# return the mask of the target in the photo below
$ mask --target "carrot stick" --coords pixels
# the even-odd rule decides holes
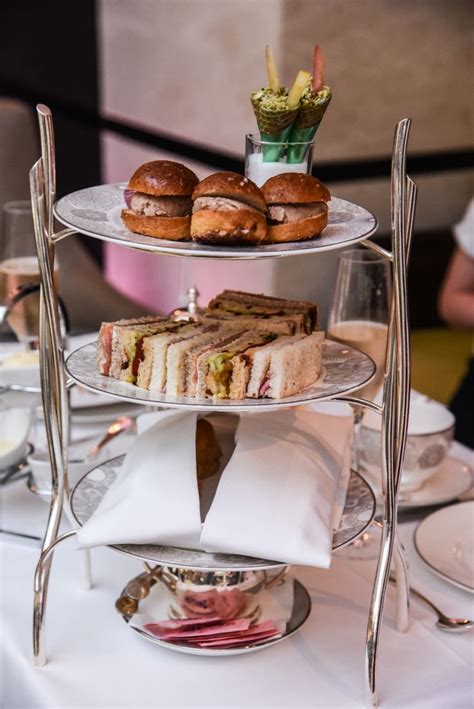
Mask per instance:
[[[313,52],[313,71],[312,88],[314,93],[316,93],[322,89],[324,85],[325,61],[322,51],[319,45],[315,45]]]

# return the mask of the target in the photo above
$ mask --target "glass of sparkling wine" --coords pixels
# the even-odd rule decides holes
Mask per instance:
[[[372,381],[355,392],[357,397],[372,400],[375,396],[383,383],[385,356],[387,340],[391,283],[389,264],[385,258],[365,249],[352,249],[342,253],[339,260],[335,288],[329,317],[328,334],[331,339],[354,347],[368,354],[376,364],[376,373]],[[357,406],[356,419],[360,419],[363,413]]]
[[[375,398],[383,382],[386,349],[387,343],[391,281],[390,267],[386,259],[364,248],[343,251],[339,259],[334,293],[329,316],[328,331],[329,338],[356,348],[368,354],[376,364],[376,374],[369,383],[355,392],[356,397],[371,400]],[[346,555],[352,558],[371,558],[365,549],[373,540],[373,534],[365,533],[362,538],[347,547]],[[364,412],[362,407],[354,405],[355,418],[353,468],[359,469],[358,451],[360,423]]]
[[[3,212],[0,249],[0,303],[6,303],[20,287],[31,284],[40,284],[40,275],[35,246],[31,205],[29,201],[16,201],[6,203],[3,208]],[[19,341],[23,343],[28,347],[35,347],[38,341],[39,323],[39,292],[34,292],[15,304],[8,315],[8,323]],[[57,268],[54,275],[57,286]]]

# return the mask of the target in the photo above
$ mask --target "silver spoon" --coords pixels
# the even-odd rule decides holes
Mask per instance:
[[[97,444],[94,445],[85,458],[85,462],[92,461],[97,455],[102,447],[103,447],[118,435],[128,430],[134,426],[135,422],[132,418],[125,416],[121,416],[114,420],[110,425],[104,435]]]
[[[409,587],[410,594],[412,594],[421,600],[433,610],[437,614],[438,618],[436,625],[441,629],[450,632],[462,632],[474,627],[474,621],[468,619],[454,618],[448,617],[427,598],[420,592],[412,587]],[[390,575],[390,581],[396,584],[396,580],[394,576]]]

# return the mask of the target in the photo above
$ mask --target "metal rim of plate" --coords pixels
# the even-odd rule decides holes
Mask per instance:
[[[232,570],[260,570],[288,566],[285,562],[273,561],[234,554],[221,554],[157,545],[114,544],[109,546],[117,551],[163,566],[179,567],[201,571]],[[371,487],[358,472],[351,470],[346,500],[339,528],[333,535],[333,551],[347,545],[363,533],[371,523],[375,515],[376,499]],[[114,481],[125,457],[121,455],[103,462],[84,475],[74,488],[71,495],[71,509],[76,522],[81,526],[90,518],[97,508],[106,492]]]
[[[367,239],[379,228],[376,218],[370,211],[349,201],[333,197],[329,205],[328,225],[321,236],[311,240],[278,244],[265,244],[257,246],[236,246],[232,247],[207,245],[189,241],[172,241],[131,233],[120,221],[120,211],[126,207],[123,194],[126,182],[92,187],[77,191],[64,197],[57,202],[54,208],[55,217],[64,225],[80,233],[102,240],[144,251],[161,253],[171,255],[207,258],[244,259],[269,258],[302,255],[345,248]]]
[[[239,647],[222,649],[216,648],[196,648],[177,643],[162,640],[140,628],[129,624],[130,618],[124,615],[122,617],[130,629],[151,642],[167,649],[186,654],[219,657],[243,654],[264,649],[286,639],[294,634],[302,627],[309,617],[312,605],[310,596],[304,585],[288,573],[285,582],[292,581],[294,590],[293,606],[283,634],[277,638],[265,640]],[[158,591],[157,586],[152,587]]]
[[[368,383],[374,376],[376,369],[374,362],[369,356],[354,348],[333,341],[325,340],[323,354],[323,375],[315,384],[298,394],[280,399],[256,399],[234,400],[196,399],[188,397],[173,397],[151,391],[99,374],[96,363],[96,344],[92,343],[82,347],[70,354],[66,362],[67,373],[74,381],[91,390],[124,400],[167,408],[234,413],[274,411],[331,399],[351,393]]]

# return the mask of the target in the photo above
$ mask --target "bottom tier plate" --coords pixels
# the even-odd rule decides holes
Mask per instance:
[[[174,566],[199,570],[236,570],[273,568],[286,565],[281,562],[255,558],[241,555],[212,553],[196,550],[157,545],[119,544],[111,547],[119,551],[161,566]],[[356,472],[352,470],[344,509],[340,525],[333,537],[333,549],[337,549],[349,543],[362,534],[372,521],[375,513],[375,498],[370,485]],[[122,455],[104,462],[87,473],[74,488],[71,499],[72,512],[78,524],[82,526],[94,513],[105,494],[116,478],[125,457]]]
[[[289,574],[285,578],[284,583],[271,590],[262,591],[258,597],[257,616],[255,620],[260,623],[271,619],[281,630],[281,636],[237,647],[223,648],[201,648],[182,643],[167,641],[159,638],[146,627],[150,623],[155,623],[173,618],[173,604],[176,598],[166,587],[159,583],[152,587],[150,594],[140,605],[139,611],[132,616],[122,615],[129,627],[141,636],[158,645],[180,653],[218,657],[242,654],[257,651],[278,643],[294,634],[306,622],[311,610],[311,599],[305,587],[296,579]]]

